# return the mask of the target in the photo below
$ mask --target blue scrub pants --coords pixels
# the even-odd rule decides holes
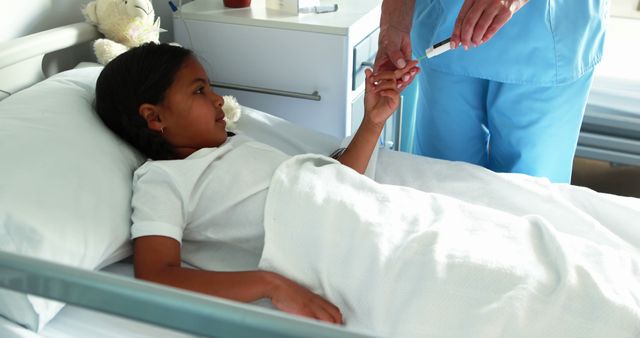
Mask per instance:
[[[436,158],[473,163],[498,172],[514,172],[549,178],[552,182],[569,183],[578,136],[592,80],[593,69],[578,79],[565,85],[547,86],[503,83],[494,81],[444,73],[424,68],[419,77],[420,84],[418,96],[414,153]]]

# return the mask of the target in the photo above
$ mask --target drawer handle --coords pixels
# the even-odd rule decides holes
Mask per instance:
[[[373,69],[374,65],[375,64],[371,61],[363,61],[355,71],[354,73],[360,73],[363,69],[364,68],[368,67],[372,69]]]
[[[237,90],[245,91],[264,94],[282,96],[303,99],[311,100],[316,101],[321,101],[321,97],[317,90],[310,94],[271,89],[258,87],[249,86],[241,85],[219,82],[213,82],[209,84],[213,87],[223,88]]]

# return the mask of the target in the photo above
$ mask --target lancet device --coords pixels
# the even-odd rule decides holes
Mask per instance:
[[[425,55],[427,58],[431,58],[441,54],[451,49],[450,46],[450,38],[448,38],[435,44],[431,47],[426,50]]]

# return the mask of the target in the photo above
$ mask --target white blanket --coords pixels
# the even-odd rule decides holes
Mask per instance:
[[[284,163],[274,175],[265,209],[265,245],[260,267],[283,274],[325,296],[340,308],[348,326],[391,337],[618,337],[638,337],[640,333],[640,255],[636,241],[640,232],[640,202],[636,199],[617,198],[570,186],[561,186],[520,175],[496,175],[478,167],[442,162],[443,168],[468,170],[471,180],[464,186],[446,188],[432,178],[439,177],[446,183],[448,174],[429,175],[429,167],[423,168],[424,180],[414,175],[412,185],[425,191],[399,186],[379,184],[327,158],[315,155],[299,155]],[[459,194],[460,199],[429,191],[429,185],[446,193]],[[627,233],[631,238],[620,239]]]

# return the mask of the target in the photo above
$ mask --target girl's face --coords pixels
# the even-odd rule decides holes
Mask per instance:
[[[219,146],[227,140],[227,133],[225,129],[224,113],[222,109],[224,102],[223,98],[211,90],[206,72],[196,58],[190,56],[185,61],[175,77],[174,81],[165,94],[164,101],[157,105],[143,104],[140,108],[140,112],[147,121],[149,128],[161,132],[166,140],[175,147],[179,155],[183,158],[202,148]]]

